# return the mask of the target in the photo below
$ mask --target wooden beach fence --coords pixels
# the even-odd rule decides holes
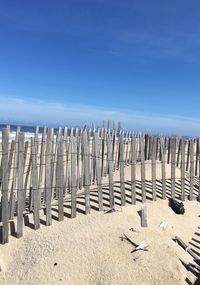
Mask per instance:
[[[180,198],[183,202],[187,197],[191,200],[200,198],[199,183],[200,179],[199,138],[188,138],[156,136],[140,133],[124,131],[119,123],[117,130],[114,123],[112,129],[110,119],[107,125],[104,120],[102,127],[95,129],[94,125],[90,128],[78,129],[59,128],[57,132],[51,128],[43,128],[41,137],[39,127],[35,127],[35,134],[28,142],[25,135],[18,126],[15,139],[10,140],[10,127],[2,129],[2,140],[0,146],[0,207],[1,213],[0,218],[1,240],[3,244],[8,242],[11,222],[16,225],[15,237],[19,238],[23,236],[24,226],[24,217],[31,213],[33,214],[33,222],[35,231],[40,228],[41,209],[45,212],[45,222],[48,227],[52,224],[52,205],[57,205],[57,220],[62,221],[65,216],[65,202],[70,200],[70,217],[74,219],[77,215],[77,200],[80,194],[84,197],[85,214],[91,214],[91,191],[92,185],[96,185],[99,212],[104,210],[104,190],[108,191],[109,199],[109,206],[112,210],[115,206],[115,185],[119,183],[121,206],[126,204],[128,197],[126,190],[127,184],[125,176],[125,167],[130,167],[131,175],[130,179],[131,204],[136,204],[138,192],[140,192],[141,200],[144,204],[149,197],[147,189],[151,184],[151,193],[150,197],[154,202],[159,196],[159,190],[156,170],[159,163],[162,177],[161,182],[161,198],[165,199],[170,196],[173,198]],[[151,181],[146,180],[146,168],[148,163],[151,168]],[[166,178],[166,169],[168,163],[171,167],[171,179]],[[115,171],[119,171],[120,180],[115,182],[114,175]],[[178,197],[176,191],[176,185],[179,181],[181,190]],[[180,168],[181,177],[176,177],[176,167]],[[140,171],[140,180],[136,180],[138,168]]]

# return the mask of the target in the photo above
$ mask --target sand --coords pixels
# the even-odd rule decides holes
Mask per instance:
[[[184,215],[176,215],[168,205],[168,201],[159,199],[155,202],[147,200],[148,228],[141,228],[138,212],[143,205],[139,201],[135,206],[128,204],[124,207],[116,206],[116,212],[106,214],[95,210],[95,195],[92,195],[93,208],[90,215],[84,215],[81,211],[81,202],[77,218],[73,219],[65,218],[63,222],[53,221],[53,225],[49,227],[42,225],[40,230],[36,231],[26,226],[23,238],[17,239],[11,236],[8,244],[0,246],[0,263],[2,270],[0,274],[0,285],[23,284],[64,284],[68,285],[91,284],[159,284],[186,284],[185,277],[193,278],[181,263],[180,259],[186,262],[192,261],[190,255],[181,248],[178,244],[173,241],[174,236],[178,236],[188,243],[192,238],[200,225],[199,210],[199,203],[195,201],[184,201],[186,211]],[[148,251],[130,252],[135,248],[128,242],[119,238],[124,234],[128,235],[136,244],[144,240],[148,247]],[[167,221],[167,228],[164,230],[159,226],[162,221]],[[130,181],[130,168],[126,167],[126,179]],[[147,176],[151,179],[150,164],[147,168]],[[161,175],[159,166],[158,165],[157,176]],[[117,172],[114,180],[119,179]],[[171,170],[167,166],[168,176]],[[133,227],[137,232],[129,231]],[[104,198],[106,199],[108,193],[104,193]],[[67,207],[66,212],[71,213]],[[177,169],[177,175],[181,174]],[[120,190],[116,187],[116,192]]]

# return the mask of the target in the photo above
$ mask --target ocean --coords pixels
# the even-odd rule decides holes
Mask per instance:
[[[34,137],[35,129],[36,131],[36,126],[30,126],[20,125],[20,129],[23,133],[24,131],[25,140],[28,141],[26,140],[30,141],[31,137]],[[9,125],[10,126],[10,135],[9,137],[10,141],[15,139],[16,132],[18,125]],[[7,127],[8,125],[5,124],[0,124],[0,142],[2,138],[2,129]],[[39,142],[42,138],[42,135],[44,127],[39,127],[39,131],[38,136]],[[58,128],[54,128],[54,132],[57,133]]]
[[[23,133],[24,131],[25,141],[30,141],[33,136],[34,138],[35,129],[36,131],[36,126],[15,125],[9,125],[10,128],[10,132],[9,139],[11,141],[15,139],[17,127],[20,126],[20,129]],[[44,128],[44,127],[39,126],[38,139],[40,142],[42,139],[42,135]],[[0,142],[2,139],[2,129],[7,127],[8,125],[4,124],[0,124]],[[58,132],[58,127],[54,127],[54,135],[56,139],[57,130]],[[70,135],[71,129],[69,126],[68,131],[68,135]],[[75,133],[75,129],[78,128],[80,129],[80,127],[76,126],[72,129],[74,129],[74,133]],[[85,125],[83,129],[87,128],[88,129],[89,127]],[[64,133],[64,128],[62,128],[62,129]],[[117,135],[119,132],[120,131],[117,131]],[[92,140],[92,137],[91,138]]]

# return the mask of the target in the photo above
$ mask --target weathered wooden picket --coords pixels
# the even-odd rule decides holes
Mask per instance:
[[[180,182],[181,194],[179,198],[184,201],[187,197],[191,200],[195,199],[200,200],[199,183],[200,179],[199,138],[190,138],[155,136],[130,132],[125,132],[119,127],[110,129],[110,122],[108,122],[107,129],[104,121],[102,128],[93,129],[59,129],[56,134],[52,128],[44,128],[41,142],[38,138],[39,128],[36,128],[34,137],[29,141],[25,140],[24,133],[20,131],[20,127],[17,128],[15,140],[9,141],[9,128],[3,128],[2,133],[2,140],[0,148],[0,208],[1,212],[0,221],[1,242],[5,244],[9,241],[10,227],[11,223],[16,224],[15,236],[19,238],[23,236],[24,224],[24,217],[33,212],[34,229],[39,230],[41,210],[45,210],[45,222],[47,226],[52,225],[52,205],[56,203],[58,212],[57,220],[62,221],[66,215],[65,203],[66,199],[70,202],[70,217],[74,219],[77,215],[77,197],[80,193],[84,198],[85,214],[89,214],[91,210],[91,186],[96,185],[96,191],[98,199],[98,211],[104,211],[104,205],[103,189],[105,177],[108,177],[107,181],[109,198],[109,208],[115,208],[115,184],[120,182],[120,192],[121,206],[125,205],[127,200],[126,191],[125,167],[131,167],[131,177],[129,182],[130,188],[132,205],[136,203],[136,191],[140,182],[141,190],[141,201],[146,203],[147,195],[147,187],[151,182],[151,197],[154,202],[158,196],[157,189],[158,185],[156,169],[156,164],[160,164],[162,176],[161,185],[161,199],[167,199],[167,184],[170,183],[170,196],[176,199],[176,182]],[[151,164],[152,181],[147,181],[145,170],[146,164]],[[166,164],[171,164],[171,179],[166,179]],[[141,170],[141,181],[136,180],[136,170],[139,163]],[[119,171],[120,181],[115,181],[113,173]],[[176,177],[176,167],[180,168],[181,178]],[[186,186],[189,182],[189,198],[186,194]]]

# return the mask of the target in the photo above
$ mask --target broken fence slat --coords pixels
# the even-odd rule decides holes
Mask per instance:
[[[145,205],[141,210],[141,226],[144,227],[148,227],[147,220],[147,208]]]

